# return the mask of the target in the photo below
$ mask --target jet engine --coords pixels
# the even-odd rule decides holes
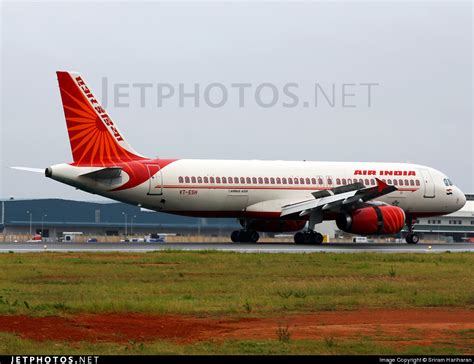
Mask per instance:
[[[368,235],[396,234],[402,229],[405,223],[405,214],[403,209],[395,206],[372,206],[358,209],[348,213],[342,213],[337,216],[336,223],[339,229],[346,232],[355,234]]]

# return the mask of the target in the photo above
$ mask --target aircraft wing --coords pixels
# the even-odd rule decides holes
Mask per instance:
[[[356,183],[334,188],[330,190],[319,191],[312,194],[314,198],[286,205],[282,207],[281,213],[281,217],[292,215],[305,216],[316,210],[323,212],[337,212],[351,210],[361,207],[368,201],[387,194],[397,190],[396,187],[388,185],[384,182],[376,178],[377,184],[376,186],[366,188],[362,183]]]

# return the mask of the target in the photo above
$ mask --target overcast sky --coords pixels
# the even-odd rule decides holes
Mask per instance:
[[[9,166],[47,167],[52,164],[72,161],[55,70],[75,70],[82,74],[99,98],[107,94],[107,110],[130,144],[143,155],[179,158],[258,159],[410,162],[428,165],[447,173],[465,192],[474,192],[472,106],[472,3],[448,2],[393,2],[205,3],[156,2],[140,3],[2,3],[1,93],[1,177],[0,196],[6,198],[52,197],[91,200],[98,198],[36,174],[10,170]],[[180,107],[179,84],[187,94],[199,86],[199,106],[195,106],[193,97],[184,97]],[[236,83],[248,83],[241,107]],[[174,95],[157,104],[160,91],[173,89]],[[149,83],[142,100],[137,84]],[[289,84],[298,104],[284,92]],[[124,95],[114,102],[114,86]],[[226,103],[214,108],[222,99],[223,91],[228,93]],[[371,84],[370,107],[367,84]],[[271,106],[276,91],[279,99]],[[331,104],[323,96],[321,89],[330,98]]]

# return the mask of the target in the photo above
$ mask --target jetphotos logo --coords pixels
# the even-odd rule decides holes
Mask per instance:
[[[99,103],[80,76],[79,76],[75,78],[77,84],[88,99],[92,105],[95,111],[104,124],[108,127],[117,141],[123,141],[122,137],[114,125],[112,121],[104,109]]]
[[[416,172],[411,170],[378,170],[380,171],[374,170],[355,170],[353,175],[374,176],[416,176]]]
[[[368,80],[360,81],[351,80],[346,82],[341,81],[313,82],[269,82],[216,82],[186,83],[138,82],[128,83],[111,81],[108,77],[102,77],[102,90],[101,99],[104,107],[111,105],[118,108],[135,107],[147,108],[151,107],[160,108],[172,107],[185,108],[199,108],[203,107],[214,109],[226,107],[242,108],[247,107],[256,107],[266,109],[276,107],[284,108],[323,109],[327,110],[336,109],[370,109],[379,100],[381,83]]]

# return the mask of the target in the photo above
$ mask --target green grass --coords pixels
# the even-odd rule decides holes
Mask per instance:
[[[422,347],[416,346],[404,347],[388,347],[365,338],[354,340],[339,341],[329,338],[320,341],[300,340],[292,340],[285,342],[277,340],[258,340],[254,341],[242,340],[232,340],[221,342],[208,341],[191,344],[178,344],[162,341],[149,343],[131,342],[126,344],[108,343],[91,343],[81,342],[72,344],[59,342],[38,342],[21,339],[12,334],[0,333],[0,352],[4,355],[36,354],[61,355],[87,355],[129,355],[133,354],[144,355],[150,354],[159,355],[175,354],[182,355],[218,355],[239,354],[243,355],[250,354],[256,355],[293,354],[333,355],[342,354],[352,355],[365,354],[392,355],[396,353],[402,355],[453,355],[463,354],[457,349],[443,345],[438,345],[434,347]]]
[[[219,252],[174,252],[167,251],[141,254],[72,253],[0,254],[0,314],[59,315],[80,312],[121,312],[180,313],[204,315],[218,315],[222,314],[256,316],[290,312],[306,312],[322,310],[346,310],[381,307],[386,308],[455,306],[474,309],[474,255],[469,253],[451,254],[331,254],[324,253],[306,254],[246,254]]]

